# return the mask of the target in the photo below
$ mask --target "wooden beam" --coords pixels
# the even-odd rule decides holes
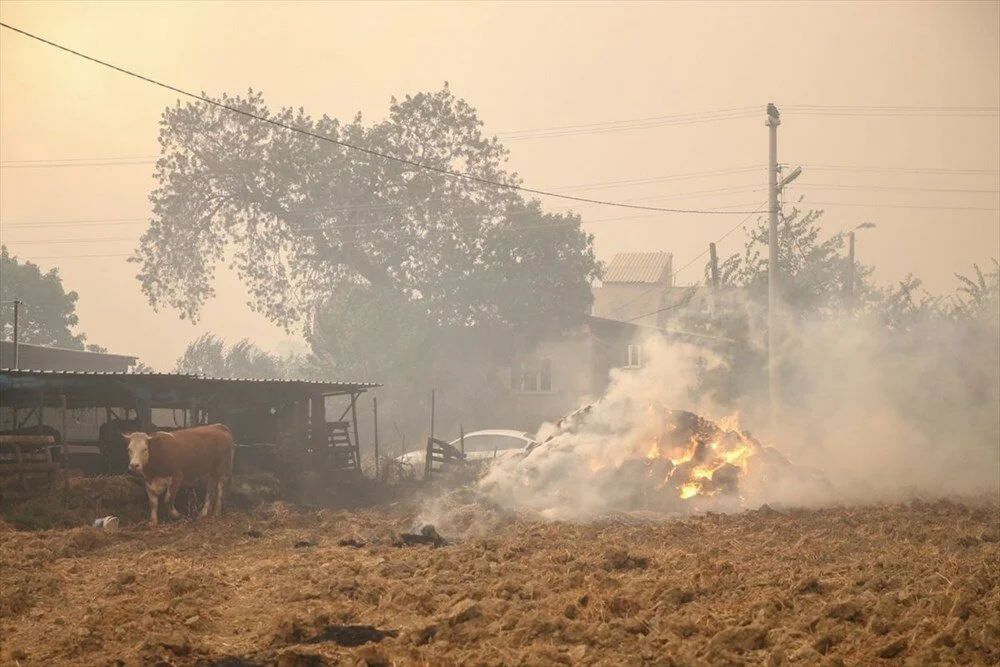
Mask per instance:
[[[29,435],[0,435],[0,445],[26,446],[33,447],[40,447],[52,445],[56,442],[54,436]]]
[[[18,474],[24,484],[24,473],[29,472],[52,472],[58,470],[60,464],[45,462],[23,462],[14,464],[8,463],[4,464],[0,464],[0,474]]]

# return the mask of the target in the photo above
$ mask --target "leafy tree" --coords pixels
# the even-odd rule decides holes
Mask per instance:
[[[705,367],[693,391],[696,395],[707,394],[722,406],[744,405],[750,396],[767,396],[767,356],[769,241],[769,226],[766,218],[759,218],[749,230],[743,251],[729,256],[719,265],[720,291],[713,295],[714,308],[707,317],[701,311],[684,310],[679,315],[685,329],[724,337],[739,343],[717,345],[715,352],[726,362],[720,366]],[[781,267],[781,313],[783,328],[794,327],[796,322],[846,313],[852,304],[847,295],[847,264],[844,254],[845,234],[839,233],[824,238],[820,224],[823,210],[804,210],[794,206],[778,223],[778,256]],[[871,284],[872,267],[858,263],[855,267],[853,307],[861,311],[884,296]],[[781,368],[783,387],[791,387],[803,380],[792,365]],[[793,356],[798,342],[794,336],[784,336],[785,351]],[[706,283],[710,277],[710,265],[705,266]]]
[[[855,266],[856,288],[854,303],[845,299],[846,264],[842,249],[842,234],[824,238],[818,225],[822,211],[794,212],[779,224],[779,257],[782,263],[782,292],[779,381],[783,407],[803,409],[786,414],[812,415],[811,420],[822,422],[815,408],[837,409],[861,399],[862,384],[873,388],[880,408],[892,413],[917,432],[933,438],[942,433],[959,434],[973,444],[1000,428],[1000,265],[986,273],[976,265],[972,277],[957,275],[960,287],[950,298],[929,294],[914,275],[886,287],[874,286],[871,267]],[[714,310],[708,318],[693,310],[682,314],[687,329],[701,329],[739,341],[736,345],[719,345],[716,351],[726,363],[722,367],[705,365],[693,393],[710,396],[717,404],[740,408],[761,417],[767,401],[767,225],[760,221],[749,233],[743,253],[728,258],[720,268],[722,289],[714,295]]]
[[[824,210],[802,210],[794,206],[787,216],[782,216],[778,226],[778,258],[781,268],[781,298],[783,310],[793,317],[809,316],[821,311],[839,311],[847,306],[847,262],[844,256],[845,234],[839,232],[823,240],[820,223]],[[766,304],[769,276],[769,225],[767,219],[759,218],[754,228],[749,231],[743,254],[735,254],[723,261],[719,268],[721,286],[742,288],[747,297]],[[873,268],[857,262],[854,274],[854,304],[865,304],[876,295],[870,279]],[[710,268],[707,264],[704,272],[708,280]]]
[[[515,190],[443,174],[331,144],[199,102],[166,109],[161,125],[162,155],[154,172],[158,185],[151,196],[154,216],[132,260],[140,264],[139,280],[153,307],[173,307],[193,320],[211,295],[215,264],[232,247],[233,265],[252,293],[254,306],[278,324],[307,326],[312,312],[334,291],[346,285],[368,285],[397,292],[408,301],[419,301],[429,318],[443,325],[505,324],[542,332],[561,329],[579,320],[590,308],[590,280],[599,274],[590,236],[581,231],[579,216],[544,214],[536,203],[525,203]],[[259,93],[219,99],[222,103],[320,135],[432,167],[512,186],[519,180],[502,168],[508,154],[496,139],[484,137],[475,110],[446,87],[392,102],[388,119],[365,127],[359,114],[349,123],[288,108],[272,114]]]
[[[72,331],[78,324],[78,318],[75,311],[78,295],[75,291],[65,291],[58,269],[54,268],[43,274],[38,266],[30,261],[20,262],[16,256],[10,255],[6,246],[1,246],[0,252],[0,331],[4,340],[13,340],[13,300],[20,300],[24,303],[19,312],[19,338],[21,342],[32,344],[84,350],[87,336]],[[104,351],[97,346],[91,345],[85,348],[92,351]]]
[[[296,371],[312,376],[382,381],[399,391],[383,405],[409,411],[434,383],[484,404],[493,399],[493,376],[488,373],[516,345],[527,345],[578,324],[588,314],[592,298],[589,284],[601,271],[578,215],[544,213],[537,201],[525,201],[514,188],[485,184],[476,178],[514,187],[519,177],[504,170],[507,152],[497,139],[484,136],[475,110],[445,87],[440,90],[392,100],[387,119],[366,126],[359,115],[346,122],[289,108],[271,113],[260,93],[220,98],[221,103],[326,137],[431,167],[426,169],[325,142],[199,102],[166,109],[161,125],[162,156],[156,166],[157,186],[151,196],[154,215],[134,257],[141,286],[154,308],[170,307],[193,321],[211,295],[215,265],[227,254],[252,295],[252,306],[285,328],[300,327],[313,347],[314,357]],[[453,178],[433,169],[458,172],[471,178]]]
[[[955,274],[960,283],[957,295],[954,300],[954,311],[958,317],[977,317],[996,318],[1000,301],[1000,262],[993,258],[993,269],[985,274],[978,265],[972,266],[976,277],[970,278],[959,274]]]
[[[221,339],[211,334],[204,334],[189,344],[181,358],[177,361],[174,372],[199,374],[211,377],[230,378],[272,379],[285,377],[286,372],[279,357],[268,354],[245,338],[228,348]]]

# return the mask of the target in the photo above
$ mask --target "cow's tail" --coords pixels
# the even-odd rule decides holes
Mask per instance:
[[[231,496],[235,471],[234,463],[235,455],[235,442],[233,441],[229,451],[228,472],[226,477],[225,490],[227,495]],[[229,429],[223,426],[228,431]]]

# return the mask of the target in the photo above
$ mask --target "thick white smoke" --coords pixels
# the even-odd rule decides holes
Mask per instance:
[[[493,501],[507,508],[532,511],[552,519],[586,519],[632,506],[638,491],[629,481],[629,474],[615,475],[630,461],[644,462],[661,422],[663,406],[691,408],[704,414],[712,414],[710,405],[692,406],[688,389],[700,363],[712,365],[720,362],[703,351],[686,345],[669,344],[658,336],[644,341],[644,366],[639,369],[617,369],[612,372],[609,388],[600,400],[572,417],[567,425],[544,424],[536,436],[543,444],[523,459],[511,458],[497,462],[480,482],[480,490]],[[634,474],[646,474],[650,471],[637,469]],[[555,433],[558,437],[547,441]]]
[[[761,441],[788,455],[795,465],[774,475],[760,459],[741,483],[741,497],[722,507],[714,499],[712,509],[754,508],[766,502],[805,505],[850,501],[886,500],[917,495],[996,493],[1000,485],[1000,343],[994,335],[998,324],[987,319],[984,326],[940,321],[925,324],[910,333],[890,332],[875,323],[850,319],[830,319],[810,322],[786,322],[782,328],[786,342],[781,351],[783,400],[774,425],[765,422],[767,395],[758,390],[743,395],[737,408],[748,406],[753,417],[747,425]],[[700,372],[723,362],[703,350],[651,337],[645,344],[647,365],[638,370],[615,370],[604,398],[560,428],[548,423],[538,431],[541,442],[557,431],[560,435],[523,458],[499,461],[480,482],[479,489],[490,500],[507,509],[535,512],[552,519],[584,520],[637,505],[635,475],[650,474],[638,465],[649,449],[656,418],[650,414],[652,404],[691,411],[714,420],[732,411],[690,396]],[[695,504],[677,506],[677,510],[691,509]]]

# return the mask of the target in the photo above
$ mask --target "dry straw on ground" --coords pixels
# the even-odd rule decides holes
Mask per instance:
[[[505,515],[456,495],[439,514],[451,522],[453,545],[394,548],[390,536],[418,526],[421,513],[411,506],[361,512],[299,511],[281,503],[202,522],[168,524],[155,529],[129,524],[113,536],[88,528],[33,532],[0,530],[0,633],[3,637],[0,663],[27,665],[164,664],[187,665],[237,664],[320,665],[489,665],[996,664],[1000,659],[1000,553],[997,500],[787,511],[762,511],[667,520],[646,515],[626,515],[586,525],[541,522]]]

